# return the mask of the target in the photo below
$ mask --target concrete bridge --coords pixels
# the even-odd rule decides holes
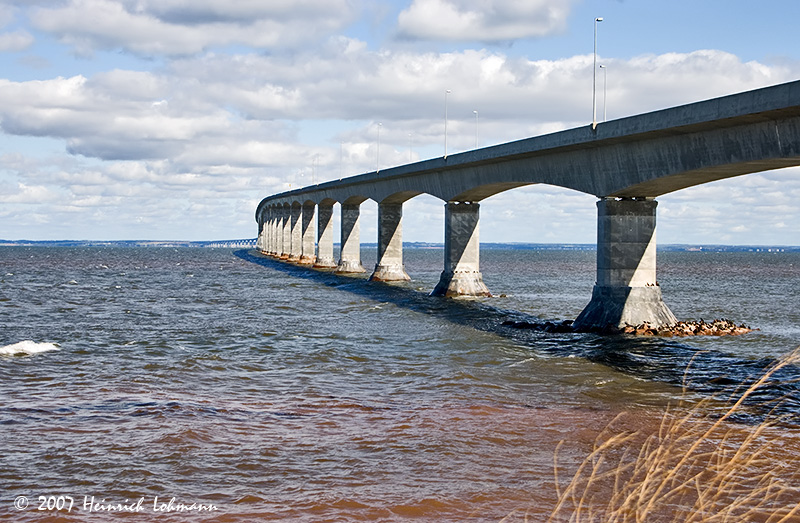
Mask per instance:
[[[370,279],[382,281],[407,280],[402,251],[402,203],[424,192],[445,201],[444,269],[432,295],[449,296],[490,296],[479,268],[479,201],[498,193],[531,184],[552,184],[597,196],[597,277],[590,302],[574,322],[576,329],[619,327],[647,322],[654,326],[668,326],[678,321],[663,301],[656,277],[656,197],[688,187],[745,174],[800,165],[800,81],[788,83],[602,123],[531,138],[354,176],[269,196],[261,201],[256,211],[259,233],[257,246],[263,253],[296,263],[348,273],[364,272],[360,258],[360,204],[369,198],[378,203],[378,260]],[[339,260],[333,258],[333,205],[341,203],[341,250]]]

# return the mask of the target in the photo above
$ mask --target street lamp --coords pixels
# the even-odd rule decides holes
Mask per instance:
[[[451,92],[451,90],[445,90],[445,110],[444,133],[444,157],[446,160],[447,154],[447,125],[448,121],[447,112],[447,104],[448,96]]]
[[[596,119],[596,82],[597,60],[597,23],[603,21],[603,17],[598,17],[594,19],[594,49],[593,72],[593,98],[592,102],[593,108],[593,116],[592,129],[595,129],[597,124]]]
[[[603,70],[603,122],[607,121],[606,120],[607,114],[606,110],[607,88],[607,66],[600,64],[599,68]]]
[[[478,146],[478,112],[477,110],[473,110],[473,112],[475,116],[475,147],[477,150]]]

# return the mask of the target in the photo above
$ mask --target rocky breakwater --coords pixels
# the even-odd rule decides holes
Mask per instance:
[[[697,321],[687,321],[679,322],[673,326],[663,327],[658,328],[645,323],[636,326],[630,325],[620,328],[593,329],[592,332],[603,334],[625,334],[641,336],[681,337],[692,336],[713,336],[740,335],[756,330],[744,324],[737,324],[732,321],[724,319],[716,319],[710,322],[701,319]],[[558,322],[534,322],[507,320],[501,324],[510,328],[534,330],[553,333],[579,332],[573,326],[570,320]]]

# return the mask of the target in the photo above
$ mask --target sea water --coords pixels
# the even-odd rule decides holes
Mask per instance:
[[[536,322],[574,319],[590,299],[595,276],[594,251],[484,249],[480,267],[494,298],[453,300],[429,297],[442,269],[442,249],[406,249],[405,264],[412,281],[399,284],[370,283],[366,276],[339,276],[274,261],[253,251],[224,249],[2,247],[0,259],[0,516],[18,521],[422,521],[496,521],[518,509],[542,518],[555,503],[554,454],[560,441],[559,460],[569,471],[590,451],[596,435],[622,411],[631,430],[650,426],[665,406],[687,396],[702,397],[759,374],[768,363],[800,344],[800,253],[660,252],[658,274],[665,300],[680,320],[726,318],[759,329],[740,337],[642,338],[515,329],[501,324],[508,319]],[[781,396],[789,417],[800,413],[791,367],[766,402]],[[364,267],[375,265],[375,250],[364,248]]]

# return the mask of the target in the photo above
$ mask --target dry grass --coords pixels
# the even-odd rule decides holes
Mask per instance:
[[[758,425],[745,425],[732,422],[731,418],[742,412],[748,399],[764,386],[777,371],[800,362],[800,347],[768,369],[763,376],[730,401],[723,402],[718,398],[705,400],[690,406],[684,402],[664,414],[656,434],[644,435],[638,432],[619,432],[613,423],[597,437],[592,450],[566,485],[560,489],[558,475],[558,450],[555,457],[555,468],[558,502],[547,522],[603,522],[626,523],[661,522],[751,522],[784,523],[800,521],[800,446],[797,431],[778,426],[780,419],[772,415]]]

